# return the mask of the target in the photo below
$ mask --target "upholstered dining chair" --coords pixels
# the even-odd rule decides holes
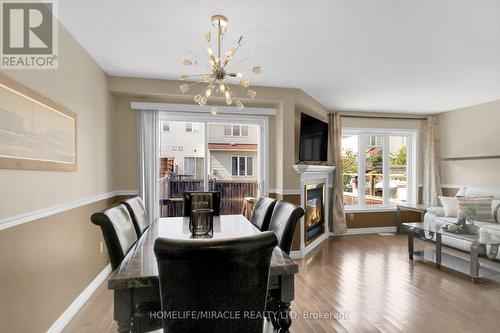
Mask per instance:
[[[262,196],[257,199],[254,206],[251,218],[251,223],[261,231],[267,231],[269,227],[270,220],[273,212],[273,209],[277,201],[278,200],[267,197]]]
[[[149,226],[151,222],[146,212],[144,204],[142,200],[139,196],[135,196],[137,197],[130,198],[121,202],[127,209],[132,219],[137,236],[139,238]]]
[[[285,253],[289,254],[293,237],[295,227],[300,218],[305,214],[304,209],[301,207],[284,201],[278,200],[274,207],[269,226],[269,230],[276,233],[278,240],[278,245]]]
[[[213,210],[213,216],[220,216],[221,193],[218,191],[209,191],[205,192],[201,191],[185,191],[183,194],[183,216],[190,216],[193,209],[198,208],[202,208],[200,207],[193,207],[193,197],[199,197],[206,196],[208,201],[208,197],[210,197],[209,202],[210,200],[208,207],[202,207],[204,208],[209,208]]]
[[[125,257],[128,252],[138,239],[137,236],[132,219],[126,207],[122,204],[118,204],[101,212],[95,213],[91,216],[91,222],[96,225],[100,226],[106,245],[111,265],[113,270],[117,268]]]
[[[106,209],[101,212],[95,213],[90,217],[93,224],[100,226],[103,234],[112,268],[114,270],[119,267],[124,258],[136,242],[138,238],[132,217],[127,208],[124,204],[120,203],[110,208]],[[132,305],[136,308],[133,319],[131,318],[133,333],[144,332],[155,330],[161,327],[161,323],[157,320],[149,318],[148,313],[161,310],[159,302],[146,302]]]
[[[206,317],[197,319],[179,318],[170,318],[163,321],[164,332],[180,333],[191,332],[249,332],[262,332],[263,328],[262,316],[265,309],[271,256],[278,240],[273,232],[263,232],[252,236],[227,239],[184,240],[160,238],[155,241],[154,250],[157,260],[159,275],[162,311],[166,313],[192,311],[202,314],[212,312],[232,314],[233,318]],[[244,315],[245,311],[253,311],[254,317]],[[234,318],[239,315],[239,319]]]

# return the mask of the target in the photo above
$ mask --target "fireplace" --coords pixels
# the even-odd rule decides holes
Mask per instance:
[[[325,183],[320,183],[316,184],[305,185],[304,189],[305,199],[304,235],[305,243],[307,245],[325,232],[324,203],[324,191]]]

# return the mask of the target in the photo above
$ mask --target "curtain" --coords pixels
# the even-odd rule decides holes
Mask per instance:
[[[333,179],[333,190],[331,191],[331,195],[330,222],[330,230],[333,230],[334,234],[339,234],[347,232],[346,220],[343,203],[343,178],[341,153],[342,133],[342,129],[340,115],[337,113],[329,114],[329,130],[330,152],[332,157],[332,161],[336,168]]]
[[[439,134],[439,127],[438,118],[435,116],[430,116],[427,120],[423,122],[422,129],[422,138],[421,142],[423,178],[423,204],[427,207],[438,206],[438,196],[442,195],[440,175]]]
[[[150,110],[138,110],[139,160],[139,196],[143,199],[147,213],[151,219],[159,218],[159,162],[157,152],[159,148],[159,112]]]

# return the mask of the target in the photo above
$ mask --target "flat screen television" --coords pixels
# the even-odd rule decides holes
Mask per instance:
[[[303,113],[301,114],[300,133],[300,140],[299,157],[300,161],[308,161],[325,162],[327,161],[328,141],[328,124],[320,120]]]

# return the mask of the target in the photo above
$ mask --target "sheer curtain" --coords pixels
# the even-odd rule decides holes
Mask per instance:
[[[138,110],[139,161],[139,195],[144,201],[146,210],[152,220],[159,217],[159,186],[158,182],[159,172],[159,164],[157,152],[159,148],[159,112],[150,110]]]
[[[440,143],[439,136],[439,127],[438,118],[435,116],[430,116],[422,125],[422,140],[421,140],[423,179],[423,204],[428,207],[434,206],[438,206],[438,196],[442,195],[440,175],[440,162],[439,147]]]
[[[329,114],[329,132],[330,150],[333,164],[336,168],[334,175],[332,197],[332,202],[330,214],[330,229],[336,234],[345,233],[347,230],[345,213],[343,203],[343,184],[342,161],[341,154],[342,132],[341,119],[339,113]]]

